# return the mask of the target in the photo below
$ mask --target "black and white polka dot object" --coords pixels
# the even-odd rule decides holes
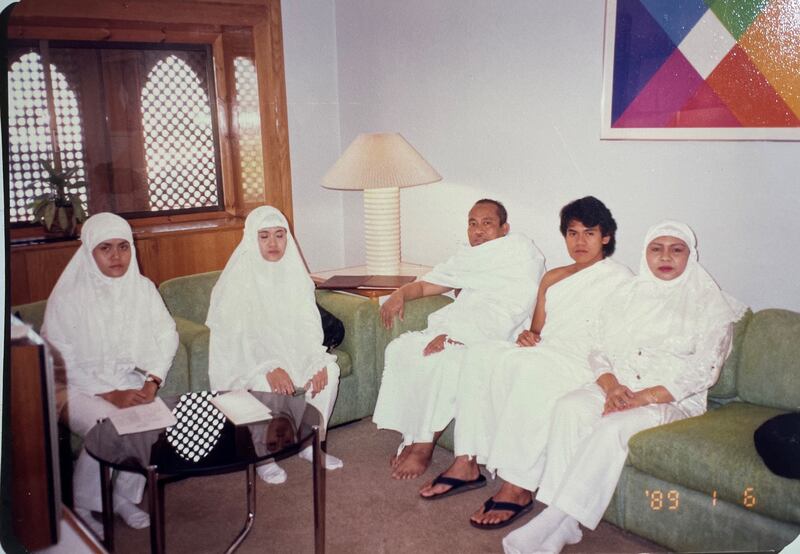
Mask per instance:
[[[209,454],[219,440],[226,418],[209,400],[219,393],[212,391],[200,391],[182,395],[173,411],[178,423],[171,427],[167,428],[167,440],[181,458],[193,462],[197,462]]]

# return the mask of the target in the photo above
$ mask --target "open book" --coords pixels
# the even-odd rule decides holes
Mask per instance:
[[[316,286],[320,289],[396,289],[407,283],[413,282],[416,278],[415,276],[393,275],[337,275]]]
[[[235,425],[243,425],[267,420],[271,418],[271,413],[270,409],[256,398],[249,392],[245,390],[236,390],[210,398],[210,402],[218,409]]]

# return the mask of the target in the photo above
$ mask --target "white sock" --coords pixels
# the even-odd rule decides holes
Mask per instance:
[[[544,541],[547,539],[556,531],[567,516],[567,514],[557,508],[551,506],[547,508],[535,518],[525,525],[506,535],[502,542],[503,547],[506,554],[519,554],[539,551]]]
[[[136,529],[143,529],[150,526],[150,518],[148,513],[140,509],[130,501],[115,501],[114,510],[122,518],[129,527]]]
[[[264,481],[270,484],[283,484],[287,479],[287,475],[285,471],[273,461],[270,461],[256,467],[256,471],[259,477]]]
[[[582,533],[580,529],[578,521],[570,516],[567,516],[555,532],[548,537],[541,545],[541,550],[545,552],[558,554],[567,545],[577,544],[582,538]]]
[[[102,540],[104,537],[103,524],[94,517],[90,510],[77,507],[73,508],[75,512],[80,518],[91,530],[94,533]]]
[[[335,470],[343,467],[343,461],[336,457],[323,452],[324,457],[323,464],[326,470]],[[313,451],[312,446],[308,446],[299,453],[299,457],[305,461],[312,462],[313,458]]]

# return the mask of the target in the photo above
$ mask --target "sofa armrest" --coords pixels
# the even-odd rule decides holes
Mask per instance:
[[[336,292],[317,290],[315,299],[324,308],[342,321],[346,330],[343,343],[336,348],[348,354],[352,362],[350,375],[340,381],[339,394],[330,424],[334,425],[370,415],[374,409],[380,380],[380,371],[375,361],[375,335],[378,318],[378,304],[368,298]]]

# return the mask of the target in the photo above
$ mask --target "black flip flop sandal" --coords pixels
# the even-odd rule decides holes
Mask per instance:
[[[512,512],[512,516],[505,520],[497,523],[489,524],[478,523],[470,519],[470,524],[474,527],[479,529],[488,530],[503,528],[513,523],[518,518],[532,509],[533,505],[533,499],[524,505],[507,502],[497,502],[490,498],[484,504],[484,513],[491,511],[508,511]]]
[[[486,478],[481,473],[476,479],[468,481],[445,476],[440,474],[432,481],[431,485],[444,484],[452,487],[443,493],[427,497],[420,495],[423,500],[435,500],[444,498],[486,486],[487,482]]]

